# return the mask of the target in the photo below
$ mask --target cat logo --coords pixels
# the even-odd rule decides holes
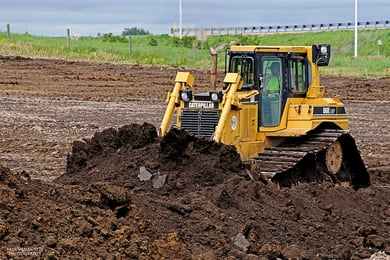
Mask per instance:
[[[204,109],[213,109],[214,107],[214,103],[210,102],[190,102],[189,104],[189,108]]]

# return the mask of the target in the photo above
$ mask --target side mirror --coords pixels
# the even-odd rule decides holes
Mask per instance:
[[[323,45],[313,45],[312,48],[312,62],[316,64],[318,65],[316,66],[328,66],[330,60],[331,54],[331,45],[325,44]]]

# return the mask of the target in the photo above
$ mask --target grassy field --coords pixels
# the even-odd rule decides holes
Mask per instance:
[[[218,50],[219,67],[224,68],[224,48],[229,45],[234,44],[283,45],[307,45],[327,43],[332,45],[332,60],[330,66],[322,68],[322,73],[336,75],[388,76],[390,76],[390,29],[369,30],[359,30],[358,57],[354,59],[354,31],[338,31],[293,33],[285,33],[258,35],[236,35],[208,36],[207,41],[203,43],[195,41],[195,37],[185,37],[181,40],[165,35],[132,36],[130,42],[128,38],[119,36],[107,35],[99,37],[81,37],[77,39],[72,39],[68,49],[66,37],[40,37],[27,34],[11,34],[11,41],[8,42],[6,32],[0,32],[0,55],[16,55],[34,57],[56,58],[76,60],[86,60],[146,64],[152,64],[201,68],[210,68],[211,60],[208,47]],[[383,44],[378,51],[377,43],[379,39]]]

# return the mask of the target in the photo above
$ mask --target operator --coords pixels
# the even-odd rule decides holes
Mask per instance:
[[[263,90],[262,99],[263,105],[264,114],[263,112],[264,117],[264,121],[266,125],[270,125],[272,120],[271,107],[271,101],[277,100],[279,99],[280,85],[280,67],[278,62],[273,62],[270,67],[272,77],[268,82]]]

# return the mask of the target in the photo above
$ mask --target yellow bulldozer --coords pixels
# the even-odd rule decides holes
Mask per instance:
[[[325,97],[325,87],[320,84],[319,67],[328,65],[331,57],[331,45],[324,44],[309,46],[262,46],[244,45],[230,46],[226,52],[224,85],[220,88],[212,89],[208,92],[195,94],[193,90],[194,78],[190,72],[177,72],[174,89],[167,95],[167,107],[160,128],[160,135],[164,136],[170,126],[172,118],[176,111],[176,126],[184,129],[193,134],[212,139],[217,142],[235,146],[245,164],[250,165],[250,171],[264,176],[282,186],[289,186],[302,182],[331,180],[335,183],[349,184],[356,188],[370,186],[370,178],[353,138],[348,132],[348,119],[345,108],[339,97]]]

